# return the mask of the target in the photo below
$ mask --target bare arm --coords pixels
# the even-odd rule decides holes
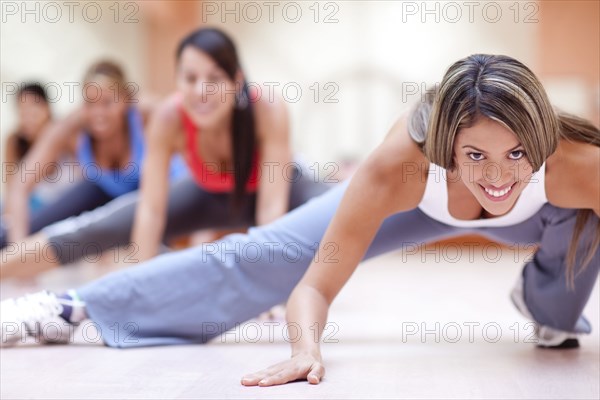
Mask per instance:
[[[284,102],[278,97],[275,102],[270,103],[263,99],[256,103],[256,112],[259,141],[262,176],[259,185],[257,197],[256,216],[257,225],[267,224],[288,212],[291,181],[285,174],[291,164],[292,158],[290,146],[288,114]]]
[[[600,219],[600,148],[597,148],[596,151],[595,158],[593,158],[592,165],[593,171],[591,174],[591,182],[589,194],[589,201],[590,207]]]
[[[590,189],[587,196],[589,204],[589,208],[591,208],[600,219],[600,147],[596,147],[590,150],[591,156],[589,159],[590,165]]]
[[[151,118],[147,134],[147,150],[143,161],[139,200],[136,210],[131,239],[133,245],[137,247],[137,259],[141,262],[157,255],[162,237],[165,228],[169,186],[169,163],[174,150],[174,140],[180,130],[178,111],[175,103],[172,98],[167,100],[158,108]]]
[[[316,322],[320,336],[326,322],[329,306],[352,274],[364,255],[384,219],[392,214],[415,208],[423,195],[425,184],[423,171],[428,164],[418,148],[408,136],[405,119],[401,119],[394,127],[384,142],[359,169],[353,177],[337,211],[334,216],[320,244],[320,250],[324,255],[331,244],[337,249],[334,262],[326,263],[323,258],[313,262],[304,276],[293,291],[288,301],[287,322],[298,324],[302,332],[309,332]],[[318,383],[324,374],[319,343],[311,340],[310,335],[302,335],[301,339],[292,345],[292,359],[243,378],[242,384],[266,386],[281,384],[297,379],[308,379],[310,383]],[[416,165],[418,173],[414,175]]]
[[[131,105],[135,105],[135,106],[141,115],[144,126],[148,126],[152,116],[159,108],[163,103],[159,97],[151,95],[152,96],[147,96],[137,99],[131,99]]]
[[[2,171],[3,171],[3,182],[2,182],[5,186],[6,193],[10,193],[11,187],[12,182],[18,178],[19,160],[17,150],[17,142],[18,138],[16,133],[11,133],[8,137],[6,141],[5,149],[5,153],[4,164]]]
[[[77,110],[62,120],[52,124],[42,133],[40,138],[28,152],[20,166],[26,173],[19,174],[19,179],[13,180],[7,201],[7,209],[10,216],[9,241],[20,241],[29,234],[29,195],[35,186],[42,178],[42,174],[48,164],[57,160],[60,155],[69,149],[69,141],[82,129],[82,110]]]
[[[561,141],[556,152],[548,158],[546,169],[546,191],[549,202],[558,207],[576,209],[592,209],[600,218],[600,148],[594,145],[578,142]]]

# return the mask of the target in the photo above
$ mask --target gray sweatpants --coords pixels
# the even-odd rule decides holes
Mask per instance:
[[[42,230],[61,264],[65,265],[83,258],[94,258],[101,252],[114,247],[129,245],[136,208],[139,198],[139,191],[134,191],[119,197],[103,206],[49,226]],[[197,185],[189,175],[173,183],[169,189],[166,223],[163,240],[167,241],[201,229],[224,229],[243,228],[255,225],[256,193],[246,194],[242,208],[233,213],[230,194],[208,192]],[[293,209],[329,189],[331,185],[316,181],[309,171],[296,168],[289,178],[291,185],[289,209]],[[135,260],[135,248],[127,249],[126,259]]]
[[[58,197],[51,202],[32,212],[29,224],[29,234],[33,234],[52,224],[70,217],[79,215],[80,213],[94,209],[108,203],[115,198],[106,192],[95,182],[88,180],[83,180],[73,184],[67,189],[62,192]],[[0,250],[8,245],[8,230],[0,218]]]
[[[88,315],[99,326],[106,344],[116,347],[130,347],[204,342],[286,300],[314,257],[317,247],[347,187],[344,183],[315,198],[269,225],[251,228],[247,234],[232,234],[218,242],[160,256],[140,265],[108,275],[77,290],[81,298],[86,302]],[[368,250],[365,259],[410,245],[425,243],[458,235],[476,232],[494,240],[508,244],[539,244],[539,248],[531,261],[526,264],[523,271],[525,304],[537,322],[564,331],[589,332],[592,328],[581,314],[595,283],[600,263],[600,251],[596,253],[589,267],[575,279],[576,292],[568,292],[565,280],[565,257],[574,225],[576,211],[546,204],[535,216],[520,224],[508,227],[468,229],[452,227],[431,219],[418,209],[396,214],[385,220]],[[589,239],[593,231],[591,222],[582,238]],[[335,258],[335,245],[331,253],[318,256]]]

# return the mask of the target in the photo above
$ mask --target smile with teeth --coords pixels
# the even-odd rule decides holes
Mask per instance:
[[[486,193],[487,193],[491,196],[497,198],[503,197],[504,196],[510,192],[514,185],[514,182],[512,185],[502,190],[492,190],[488,188],[482,186]]]

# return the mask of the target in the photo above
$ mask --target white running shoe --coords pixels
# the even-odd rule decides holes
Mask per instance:
[[[8,299],[0,302],[0,318],[2,337],[0,347],[12,346],[20,342],[25,342],[28,336],[34,337],[36,342],[51,343],[67,343],[73,338],[74,325],[63,319],[60,315],[63,311],[63,307],[54,293],[43,291],[34,294],[29,294],[21,297]]]
[[[568,332],[555,329],[548,326],[542,325],[536,322],[534,334],[536,339],[537,346],[541,348],[551,348],[558,349],[575,348],[579,347],[578,334],[573,332]],[[514,305],[521,314],[528,319],[535,322],[535,320],[529,311],[524,300],[523,287],[524,282],[522,276],[520,276],[512,290],[511,289],[510,297]]]

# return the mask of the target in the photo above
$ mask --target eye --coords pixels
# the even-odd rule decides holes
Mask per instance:
[[[190,84],[194,84],[196,80],[196,76],[194,75],[186,75],[185,77],[185,81]]]
[[[478,153],[473,152],[469,153],[468,154],[468,155],[471,159],[475,161],[479,161],[483,160],[483,156],[482,153]]]
[[[516,151],[511,152],[509,158],[514,160],[518,160],[524,157],[525,155],[524,151],[520,150],[516,150]]]

